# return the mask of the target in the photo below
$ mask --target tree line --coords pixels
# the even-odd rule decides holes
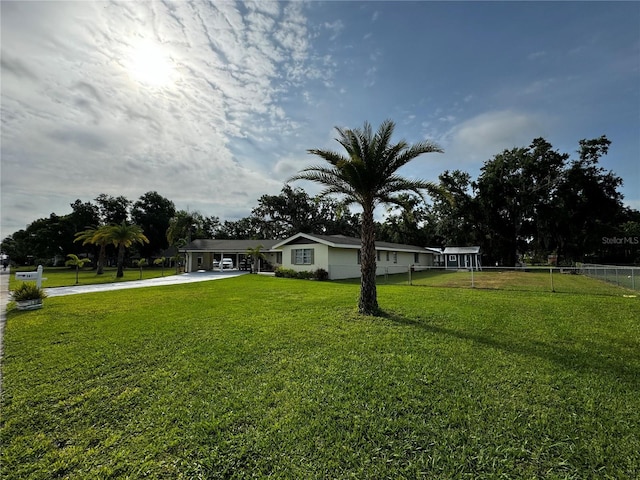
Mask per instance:
[[[374,222],[376,240],[431,247],[480,245],[485,264],[515,265],[521,262],[545,263],[550,254],[567,264],[583,261],[610,263],[640,263],[640,212],[624,206],[619,188],[623,179],[601,167],[599,161],[607,152],[611,142],[604,136],[579,142],[576,158],[556,150],[544,138],[535,138],[529,146],[505,150],[485,162],[477,179],[462,170],[444,171],[431,186],[427,200],[413,192],[404,193],[385,211],[382,219]],[[152,190],[135,201],[103,194],[90,201],[77,200],[70,204],[71,213],[38,219],[3,240],[0,248],[16,265],[63,263],[68,254],[93,257],[97,268],[102,253],[104,264],[122,264],[134,258],[151,259],[170,254],[192,240],[202,238],[235,239],[282,239],[299,232],[360,237],[363,212],[352,211],[349,204],[339,197],[311,196],[304,190],[285,183],[279,195],[262,195],[248,216],[231,222],[195,211],[177,210],[173,202]],[[146,240],[134,240],[127,251],[127,259],[112,238],[106,242],[105,231],[135,225]],[[102,229],[102,239],[93,236]]]

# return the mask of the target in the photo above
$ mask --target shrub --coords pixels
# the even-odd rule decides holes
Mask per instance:
[[[13,290],[12,297],[13,301],[22,301],[31,300],[42,299],[46,298],[46,294],[42,288],[38,288],[35,283],[29,282],[30,283],[24,282],[17,287],[17,288]]]
[[[328,280],[329,276],[328,272],[325,270],[321,268],[319,268],[314,272],[314,276],[315,280],[321,281],[325,281]]]
[[[287,269],[282,267],[278,267],[275,271],[275,276],[278,277],[285,278],[308,279],[316,278],[315,272],[309,271],[296,271],[292,269]]]
[[[287,278],[296,278],[296,276],[297,272],[291,269],[287,269],[282,267],[278,267],[275,271],[275,275],[276,277]]]
[[[309,279],[313,278],[314,275],[313,272],[309,271],[298,271],[300,272],[296,272],[296,274],[295,278],[302,279]]]

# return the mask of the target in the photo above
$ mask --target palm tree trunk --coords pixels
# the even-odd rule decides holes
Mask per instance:
[[[373,205],[363,210],[361,230],[361,287],[358,308],[360,313],[366,315],[374,315],[378,313],[379,309],[377,300],[376,275],[375,227],[373,213]]]
[[[120,243],[118,250],[117,269],[116,279],[117,278],[122,278],[123,276],[123,268],[125,249],[124,243]]]
[[[103,274],[104,270],[104,266],[106,254],[106,246],[103,242],[100,245],[99,255],[98,257],[97,272],[95,272],[99,275]]]

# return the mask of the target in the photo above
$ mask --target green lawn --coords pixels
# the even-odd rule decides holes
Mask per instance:
[[[614,283],[609,283],[582,275],[575,275],[567,273],[560,273],[559,269],[554,269],[552,274],[547,268],[525,270],[488,270],[477,272],[461,271],[437,269],[413,272],[409,278],[408,273],[382,276],[378,280],[381,285],[408,285],[410,281],[414,286],[514,290],[536,292],[579,293],[593,295],[615,295],[620,293],[620,288]],[[346,283],[358,283],[360,280],[347,280]],[[621,284],[630,289],[632,285],[628,282]],[[627,291],[629,295],[637,294],[637,291]]]
[[[137,268],[128,268],[124,270],[124,276],[121,278],[116,278],[117,269],[114,267],[106,267],[102,275],[97,275],[95,270],[87,268],[80,269],[78,273],[78,285],[98,284],[138,280],[140,279],[140,270]],[[76,273],[75,269],[68,267],[45,267],[43,271],[43,277],[47,279],[42,282],[42,288],[68,286],[72,286],[76,284]],[[142,270],[142,279],[148,279],[171,275],[175,274],[175,268],[165,268],[164,271],[159,267],[144,267]],[[16,271],[36,271],[36,268],[25,268],[14,269],[11,273],[9,283],[9,289],[12,290],[20,284],[22,280],[16,280],[15,275]]]
[[[468,478],[623,479],[640,477],[640,298],[625,297],[626,290],[599,290],[595,280],[590,295],[392,285],[380,285],[378,290],[385,317],[365,318],[356,314],[357,284],[306,281],[247,275],[229,280],[49,298],[41,311],[8,311],[3,366],[3,400],[0,433],[2,479],[213,478],[436,478]]]

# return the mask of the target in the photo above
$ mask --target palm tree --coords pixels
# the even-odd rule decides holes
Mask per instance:
[[[103,274],[106,252],[106,246],[108,242],[100,234],[101,230],[106,228],[109,226],[102,226],[97,228],[93,227],[87,228],[86,230],[76,233],[74,242],[82,241],[82,245],[92,244],[100,247],[97,265],[97,274],[99,275]]]
[[[193,213],[182,210],[177,212],[175,216],[170,219],[168,228],[166,232],[166,237],[170,246],[175,247],[175,254],[174,258],[176,269],[176,274],[179,273],[181,255],[179,250],[191,241],[194,230],[198,230],[198,222],[200,215],[195,212]]]
[[[135,261],[134,262],[134,266],[137,266],[139,269],[140,274],[139,279],[142,279],[142,271],[143,267],[148,265],[147,260],[143,258],[140,259]]]
[[[123,277],[123,269],[125,249],[136,243],[142,244],[150,242],[144,234],[142,228],[135,224],[129,225],[124,221],[118,225],[110,225],[101,229],[97,236],[99,241],[106,241],[106,243],[111,243],[118,248],[117,269],[116,277],[119,278]]]
[[[423,198],[422,190],[437,190],[433,183],[420,180],[411,180],[398,175],[396,171],[423,153],[444,152],[436,143],[425,141],[410,145],[403,140],[392,145],[391,140],[395,125],[392,121],[386,119],[380,126],[378,131],[374,134],[369,123],[365,121],[363,129],[348,129],[336,127],[338,134],[337,140],[347,152],[347,156],[332,151],[316,149],[311,149],[307,152],[318,156],[328,162],[330,166],[312,166],[304,169],[289,180],[309,180],[326,186],[319,196],[335,194],[343,196],[347,204],[358,204],[362,207],[361,236],[361,284],[358,309],[361,314],[372,315],[378,312],[376,281],[376,260],[374,210],[378,204],[401,204],[401,199],[396,195],[403,192],[414,192]]]
[[[247,248],[246,255],[252,258],[252,273],[259,273],[260,269],[260,265],[259,260],[262,259],[266,259],[266,256],[260,251],[265,247],[261,244],[253,248]]]
[[[164,256],[154,260],[154,265],[159,265],[162,267],[161,276],[164,276],[164,272],[165,260],[166,260]]]
[[[74,254],[68,254],[69,259],[65,263],[66,266],[72,266],[76,267],[76,284],[80,283],[79,282],[79,269],[83,267],[87,263],[91,261],[89,258],[80,258]]]

